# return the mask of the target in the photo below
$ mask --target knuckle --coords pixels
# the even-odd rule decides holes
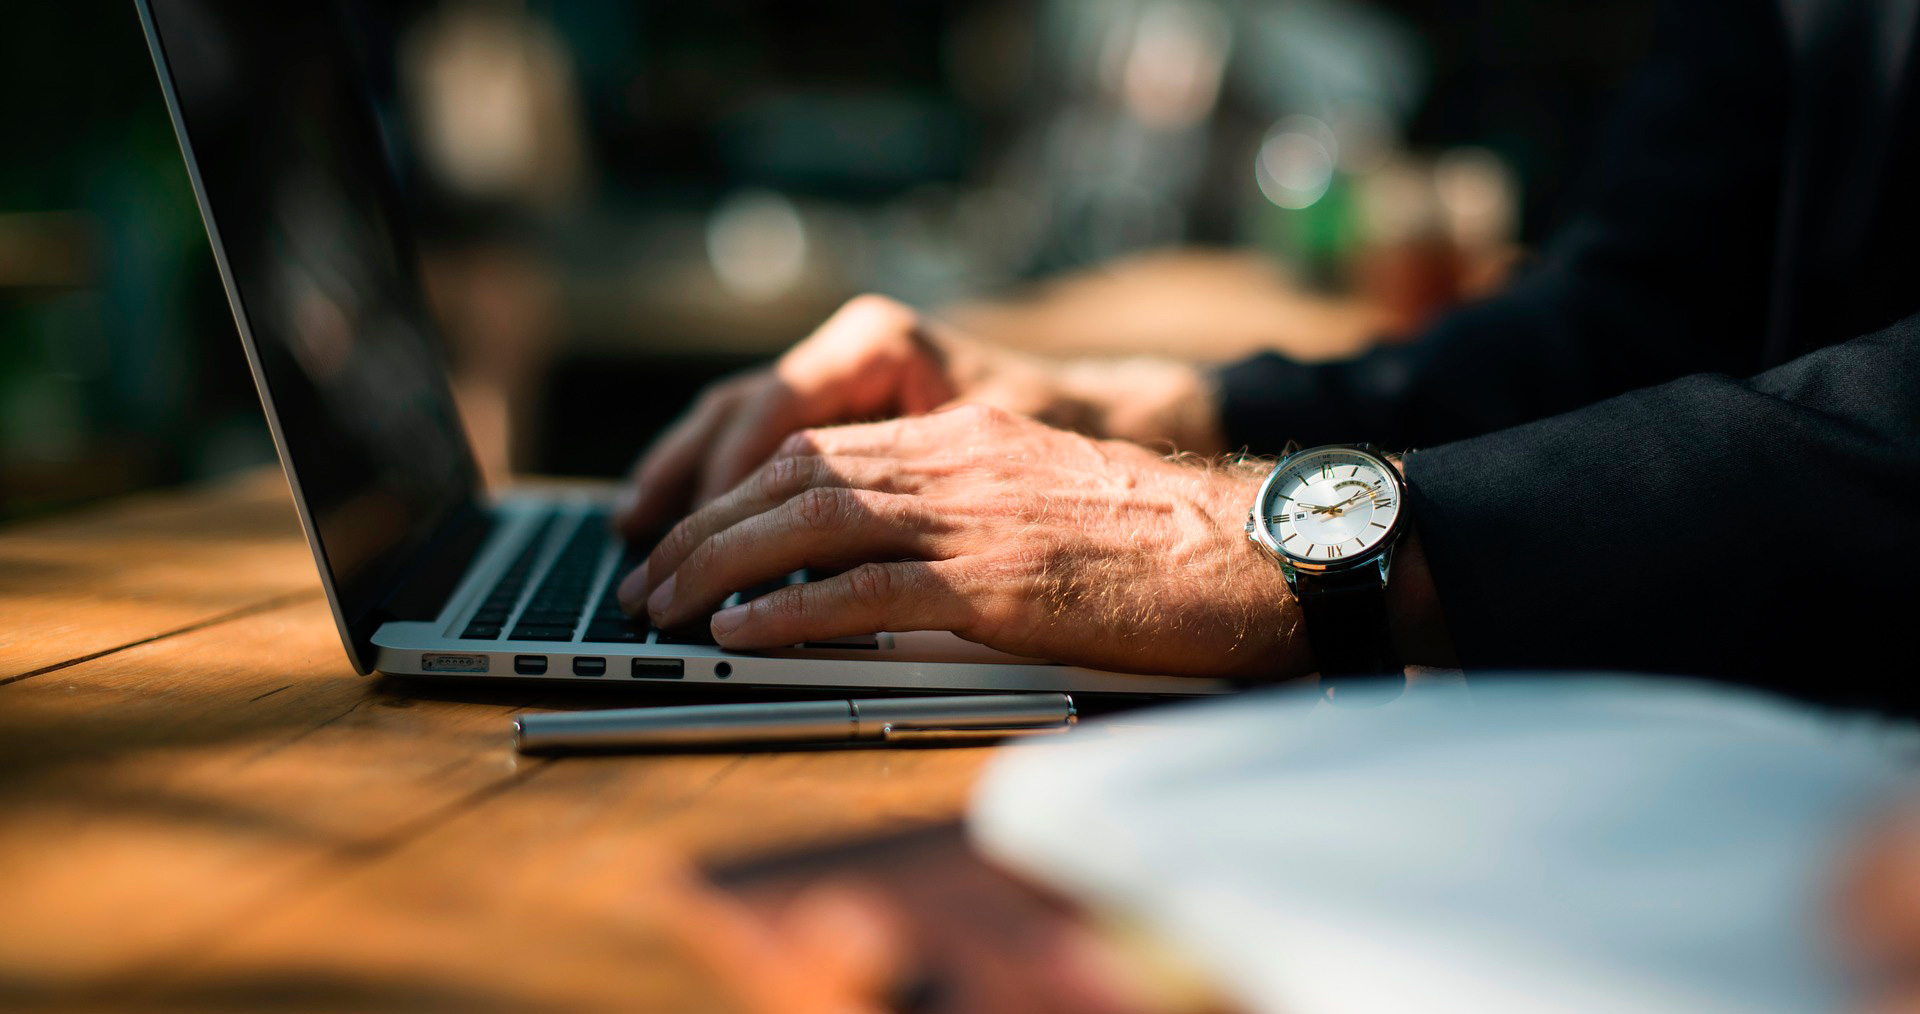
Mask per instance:
[[[1014,417],[1012,413],[998,406],[975,402],[960,406],[955,411],[960,414],[961,420],[967,424],[985,427],[993,427],[1003,425],[1012,421]]]
[[[768,621],[787,626],[791,626],[802,622],[819,610],[816,601],[820,594],[816,586],[811,584],[804,584],[777,591],[755,600],[752,606],[757,615],[763,613]]]
[[[892,569],[882,564],[865,563],[845,573],[848,592],[851,598],[859,602],[876,603],[890,601],[899,589],[895,573]]]
[[[807,528],[817,531],[831,531],[839,529],[847,523],[853,506],[846,490],[832,487],[813,487],[802,492],[792,500],[798,521]]]
[[[819,448],[817,433],[814,429],[804,429],[792,433],[782,441],[776,452],[777,459],[812,456],[816,454]]]
[[[910,307],[892,298],[872,293],[866,293],[854,297],[842,306],[841,314],[862,318],[866,322],[891,328],[900,327],[912,327],[917,321],[917,315]]]
[[[761,492],[771,499],[787,499],[814,485],[823,469],[821,459],[813,455],[788,455],[774,459],[762,471]]]
[[[692,575],[703,575],[713,570],[713,561],[727,559],[726,546],[732,543],[734,539],[729,530],[722,530],[709,535],[697,545],[690,547],[686,552],[679,570]]]
[[[650,556],[650,560],[659,561],[678,560],[684,558],[690,548],[691,530],[691,518],[685,519],[674,525],[656,546]]]
[[[942,516],[936,511],[925,509],[918,498],[911,495],[883,490],[855,491],[855,498],[865,512],[873,517],[885,530],[933,536],[946,535],[963,528],[964,524]]]

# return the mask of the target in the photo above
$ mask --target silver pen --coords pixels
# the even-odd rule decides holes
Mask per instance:
[[[1061,693],[753,703],[523,714],[514,718],[516,745],[521,752],[622,749],[649,750],[777,744],[815,744],[949,740],[981,740],[1068,731],[1078,718],[1071,696]]]

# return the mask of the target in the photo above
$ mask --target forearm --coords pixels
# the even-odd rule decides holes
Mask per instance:
[[[1700,375],[1522,427],[1413,454],[1406,461],[1410,502],[1435,593],[1462,663],[1472,668],[1581,667],[1692,673],[1748,679],[1801,692],[1860,698],[1879,693],[1883,672],[1912,667],[1901,632],[1909,623],[1910,575],[1920,564],[1920,412],[1920,318],[1824,351],[1747,381]]]

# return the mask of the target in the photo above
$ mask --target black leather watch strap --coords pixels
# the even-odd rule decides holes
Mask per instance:
[[[1318,669],[1323,677],[1376,676],[1403,672],[1392,644],[1385,589],[1377,569],[1367,567],[1340,573],[1298,575],[1293,587],[1299,600]]]

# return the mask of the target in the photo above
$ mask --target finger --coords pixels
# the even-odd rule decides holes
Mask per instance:
[[[634,539],[664,524],[681,510],[696,479],[715,430],[729,417],[737,402],[748,396],[749,388],[767,382],[763,376],[737,379],[708,389],[682,419],[671,427],[642,455],[614,513],[615,529],[625,538]]]
[[[808,489],[830,487],[867,489],[891,493],[910,493],[919,489],[919,475],[895,462],[881,459],[802,457],[781,457],[767,463],[747,480],[680,521],[652,550],[644,568],[637,568],[620,589],[621,600],[642,603],[659,583],[678,570],[691,552],[710,537],[749,518],[770,511]]]
[[[951,398],[951,385],[939,372],[936,352],[921,332],[917,314],[910,308],[883,297],[860,297],[849,301],[802,342],[782,356],[771,370],[771,382],[758,397],[743,400],[716,440],[698,498],[703,501],[725,492],[773,454],[784,438],[798,429],[899,412],[909,398],[916,404],[934,404],[927,399],[943,394]]]
[[[793,434],[780,448],[777,456],[800,455],[824,455],[865,457],[921,457],[939,451],[973,444],[1016,419],[1004,410],[977,404],[963,404],[926,415],[877,422],[806,430]]]
[[[820,404],[836,418],[899,410],[903,383],[911,380],[912,366],[936,361],[938,353],[923,335],[918,314],[911,308],[885,297],[861,296],[848,301],[776,364],[775,373],[806,402]],[[936,385],[937,390],[951,389],[949,385]]]
[[[785,588],[715,614],[709,628],[720,646],[740,650],[763,649],[884,631],[966,630],[972,611],[953,579],[951,562],[908,561],[887,563],[867,563],[830,579]]]
[[[734,488],[756,468],[767,461],[794,430],[823,420],[805,419],[791,389],[776,381],[762,396],[743,400],[720,429],[713,442],[709,460],[695,494],[695,505],[704,504]]]
[[[661,572],[661,582],[647,601],[647,610],[656,626],[672,628],[709,614],[732,593],[807,567],[840,568],[869,561],[937,555],[952,524],[934,515],[919,498],[840,488],[813,488],[774,508],[712,535],[690,553],[681,567],[670,573]]]

